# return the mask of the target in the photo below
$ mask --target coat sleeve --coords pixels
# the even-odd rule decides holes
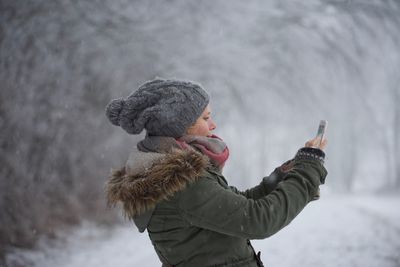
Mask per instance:
[[[283,182],[279,183],[275,190],[269,194],[256,200],[248,198],[220,185],[213,175],[207,175],[197,181],[189,186],[180,194],[178,202],[181,216],[191,225],[229,235],[250,239],[261,239],[272,235],[284,227],[291,222],[313,197],[316,193],[321,180],[323,180],[327,174],[326,170],[320,162],[316,160],[304,159],[295,160],[292,170],[288,172]]]
[[[247,198],[253,199],[256,200],[269,194],[270,193],[277,187],[278,183],[282,181],[285,175],[286,174],[278,169],[280,168],[276,168],[269,176],[265,176],[260,183],[260,184],[252,188],[242,191],[238,190],[237,188],[233,186],[229,186],[230,189],[237,194],[240,194]]]
[[[260,184],[252,188],[245,191],[239,191],[236,187],[230,186],[229,188],[234,192],[242,195],[246,197],[246,198],[250,198],[256,200],[267,195],[267,194],[271,193],[284,178],[288,171],[293,168],[294,159],[292,159],[287,161],[277,168],[268,176],[264,176]]]

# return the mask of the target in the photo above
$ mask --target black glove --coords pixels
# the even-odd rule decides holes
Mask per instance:
[[[284,178],[287,173],[293,168],[294,160],[292,159],[287,161],[280,166],[275,169],[270,175],[263,178],[263,182],[267,189],[267,194],[268,194],[273,191],[276,187]]]

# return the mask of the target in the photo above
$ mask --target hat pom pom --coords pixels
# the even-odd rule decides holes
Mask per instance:
[[[107,105],[106,110],[106,115],[107,117],[113,125],[118,126],[120,126],[120,116],[122,109],[123,111],[125,100],[122,98],[118,98],[120,99],[115,99],[113,100]]]

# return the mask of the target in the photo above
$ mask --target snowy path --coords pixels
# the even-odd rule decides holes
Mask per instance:
[[[371,197],[348,197],[330,196],[310,204],[290,225],[275,235],[265,240],[252,241],[256,250],[261,250],[264,263],[268,266],[284,267],[295,266],[329,266],[395,267],[400,267],[400,197],[375,198]],[[22,251],[8,256],[9,266],[17,266],[19,262],[29,262],[29,266],[42,267],[96,267],[101,266],[106,267],[161,266],[146,234],[140,234],[130,226],[119,227],[112,230],[100,229],[86,224],[77,230],[66,239],[66,245],[62,242],[55,242],[50,246],[44,241],[39,251],[32,252]]]

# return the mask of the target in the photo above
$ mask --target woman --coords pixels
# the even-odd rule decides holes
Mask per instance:
[[[249,239],[262,239],[272,235],[290,223],[293,218],[312,200],[318,195],[320,183],[324,183],[327,172],[323,166],[325,141],[317,148],[312,147],[317,143],[315,139],[306,143],[306,147],[300,149],[294,158],[276,169],[271,175],[263,178],[258,186],[242,192],[229,185],[222,174],[222,169],[229,155],[229,150],[224,141],[211,132],[217,127],[211,117],[208,93],[197,84],[185,81],[156,79],[145,83],[125,99],[117,99],[110,102],[106,110],[107,116],[114,125],[120,126],[130,134],[139,134],[144,128],[147,134],[131,154],[125,166],[121,169],[113,172],[107,185],[107,196],[110,204],[121,202],[126,216],[134,221],[140,232],[147,230],[155,250],[164,266],[263,266],[260,259],[260,253],[256,254],[250,243]]]

